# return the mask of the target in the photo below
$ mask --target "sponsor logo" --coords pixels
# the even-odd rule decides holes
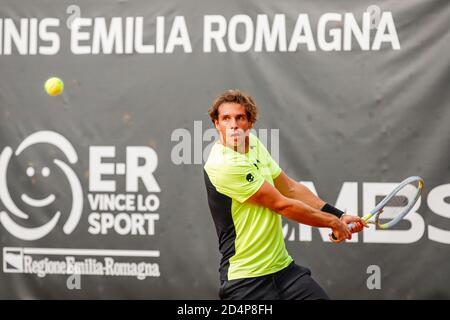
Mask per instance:
[[[53,162],[56,166],[65,176],[69,182],[72,201],[69,216],[64,225],[63,230],[65,234],[70,234],[77,226],[82,214],[83,202],[82,188],[79,180],[77,176],[70,166],[64,161],[60,159],[53,159]],[[77,154],[71,143],[64,137],[58,133],[50,131],[39,131],[27,137],[18,147],[13,155],[17,157],[28,148],[38,144],[49,144],[58,148],[63,154],[68,162],[73,165],[79,160]],[[37,240],[47,235],[55,226],[58,222],[61,216],[61,211],[56,211],[48,222],[36,227],[25,227],[13,220],[6,211],[0,211],[0,222],[9,233],[22,240]],[[12,147],[6,146],[0,155],[0,199],[9,213],[19,219],[26,220],[30,218],[30,212],[25,212],[20,209],[13,200],[10,194],[7,177],[8,167],[13,154]],[[21,199],[28,207],[43,208],[47,208],[54,203],[56,198],[54,194],[49,194],[45,198],[37,199],[31,197],[25,193],[21,193]],[[34,167],[30,166],[26,169],[26,173],[31,179],[36,173]],[[42,176],[47,178],[50,174],[50,170],[47,166],[42,169]]]
[[[144,259],[148,260],[159,257],[159,251],[141,250],[120,250],[86,249],[48,248],[29,248],[5,247],[3,250],[3,273],[13,273],[34,274],[42,278],[48,275],[86,275],[109,276],[119,276],[134,277],[140,280],[150,277],[159,277],[160,273],[159,264],[154,262],[142,261]],[[122,261],[123,256],[136,261]]]
[[[379,230],[372,226],[368,228],[364,228],[362,232],[353,234],[351,240],[345,240],[349,243],[377,243],[400,244],[412,244],[425,238],[438,243],[450,244],[450,231],[439,227],[433,222],[427,222],[424,218],[430,211],[435,214],[444,218],[450,218],[449,210],[450,206],[446,200],[450,195],[450,184],[444,184],[430,188],[427,195],[422,194],[409,213],[403,219],[399,224],[392,229],[384,230]],[[344,209],[349,214],[362,216],[374,208],[378,201],[385,196],[396,187],[399,183],[377,182],[363,182],[360,186],[358,182],[344,182],[339,192],[335,205],[338,208]],[[283,225],[283,233],[286,240],[291,241],[312,242],[313,240],[320,239],[324,242],[330,242],[329,238],[330,228],[314,228],[307,225],[295,223],[286,219]],[[301,182],[306,186],[316,195],[320,196],[317,191],[314,183],[310,181]],[[359,209],[360,197],[362,200],[362,207]],[[387,213],[382,218],[391,218]]]
[[[0,155],[0,223],[8,233],[20,240],[29,241],[39,240],[58,230],[61,221],[63,234],[68,235],[79,229],[81,219],[87,221],[87,232],[92,235],[104,235],[112,233],[131,236],[153,236],[156,232],[156,223],[159,219],[158,211],[160,203],[158,195],[161,191],[154,174],[158,165],[158,158],[156,152],[148,146],[129,146],[125,148],[125,161],[115,162],[116,146],[89,146],[89,168],[84,177],[90,181],[84,189],[73,167],[78,163],[78,155],[73,145],[62,135],[53,131],[38,131],[25,138],[14,152],[11,146],[4,147]],[[69,277],[70,288],[80,288],[79,275],[118,276],[130,276],[141,280],[150,277],[160,277],[159,264],[154,261],[160,257],[160,250],[124,250],[56,248],[3,247],[3,273],[13,273],[34,274],[41,278],[51,274],[76,275],[78,277]],[[50,161],[38,166],[42,154],[53,156]],[[115,186],[122,177],[125,182],[123,186],[125,193]],[[84,214],[83,207],[91,211]],[[15,184],[11,183],[13,174]]]

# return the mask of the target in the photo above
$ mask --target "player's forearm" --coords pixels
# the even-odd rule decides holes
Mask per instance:
[[[288,218],[297,222],[315,227],[327,227],[331,228],[340,222],[338,218],[330,214],[321,211],[314,208],[307,204],[295,199],[285,198],[278,208],[277,212]]]
[[[289,198],[299,200],[318,210],[319,210],[327,203],[318,197],[313,193],[304,185],[300,183],[296,182],[294,183],[293,183],[292,187],[286,195]]]

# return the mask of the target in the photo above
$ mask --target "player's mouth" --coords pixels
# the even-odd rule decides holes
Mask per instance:
[[[43,199],[37,200],[32,198],[25,194],[22,194],[21,197],[22,201],[31,206],[38,207],[43,207],[48,205],[54,201],[55,200],[55,196],[52,194],[47,197]]]
[[[235,133],[231,133],[230,136],[230,137],[235,138],[237,138],[241,136],[241,133],[239,132],[233,132]]]

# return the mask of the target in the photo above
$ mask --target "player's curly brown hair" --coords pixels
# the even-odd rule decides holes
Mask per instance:
[[[212,105],[208,110],[209,115],[213,123],[218,119],[219,112],[218,111],[219,107],[224,103],[236,103],[241,105],[245,108],[247,116],[248,121],[254,123],[257,121],[258,112],[256,104],[250,95],[238,89],[231,89],[224,92],[217,97],[214,101]]]

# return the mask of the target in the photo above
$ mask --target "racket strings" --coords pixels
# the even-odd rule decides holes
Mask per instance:
[[[389,207],[405,207],[409,202],[408,197],[403,195],[397,195],[395,196],[387,202],[386,206]]]
[[[374,222],[376,226],[381,228],[383,223],[396,218],[397,216],[401,216],[408,212],[414,204],[416,199],[417,195],[420,191],[419,181],[414,181],[414,182],[407,184],[402,188],[388,201],[380,212],[376,216]]]

